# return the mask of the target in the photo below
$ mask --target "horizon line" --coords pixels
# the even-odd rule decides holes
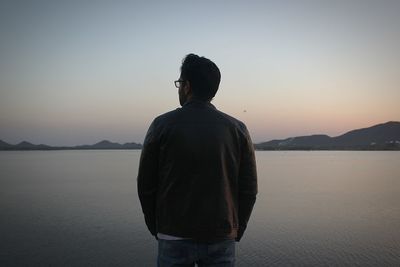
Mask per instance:
[[[121,143],[108,140],[109,139],[103,139],[92,144],[69,145],[52,145],[54,146],[47,145],[43,143],[37,144],[32,143],[26,140],[23,140],[15,144],[11,144],[11,143],[4,141],[4,139],[0,139],[0,141],[10,145],[18,145],[25,142],[34,145],[43,145],[53,147],[67,147],[86,146],[90,146],[98,144],[102,142],[107,142],[122,145],[130,144],[143,145],[142,143],[134,142],[135,141]],[[314,134],[298,136],[292,136],[284,138],[278,139],[272,139],[267,141],[263,141],[255,143],[253,144],[261,144],[267,142],[279,140],[285,140],[291,138],[310,136],[316,136],[320,135],[327,136],[331,138],[335,138],[343,135],[353,131],[367,129],[369,128],[378,126],[391,123],[400,123],[400,121],[386,121],[388,122],[380,123],[368,127],[360,128],[359,128],[347,131],[342,134],[335,136],[330,136],[326,134]]]

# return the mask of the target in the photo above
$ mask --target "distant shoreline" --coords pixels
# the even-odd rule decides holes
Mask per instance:
[[[125,151],[136,150],[138,151],[143,149],[141,148],[90,148],[86,149],[66,148],[55,148],[53,149],[0,149],[0,151],[5,151],[9,152],[16,151],[26,152],[27,151],[106,151],[104,150],[111,151]],[[255,151],[261,151],[259,152],[266,151],[311,151],[309,152],[316,151],[400,151],[400,150],[399,146],[394,148],[372,149],[366,149],[368,148],[362,149],[363,148],[357,149],[303,149],[299,149],[301,148],[295,149],[259,149],[255,148]]]
[[[276,140],[254,144],[255,150],[260,151],[396,151],[400,150],[400,122],[394,121],[390,121],[385,123],[379,124],[366,128],[353,130],[339,136],[333,137],[321,134],[313,135],[292,137],[284,139]],[[138,150],[142,149],[143,145],[139,143],[134,142],[122,144],[105,140],[99,142],[92,145],[64,146],[51,146],[43,144],[36,145],[25,141],[13,145],[0,140],[0,150],[7,151],[49,150]]]

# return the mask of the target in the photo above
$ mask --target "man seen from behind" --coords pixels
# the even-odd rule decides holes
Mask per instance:
[[[249,133],[244,123],[218,110],[210,103],[218,89],[221,77],[218,67],[211,60],[190,53],[183,59],[180,77],[174,84],[178,89],[179,101],[182,107],[158,116],[149,127],[143,146],[137,179],[138,193],[147,226],[150,232],[158,241],[158,266],[235,266],[235,241],[241,241],[256,199],[257,189],[257,176],[254,149]]]

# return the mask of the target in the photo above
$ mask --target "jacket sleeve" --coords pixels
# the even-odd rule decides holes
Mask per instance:
[[[256,162],[255,157],[254,147],[249,134],[245,126],[244,128],[244,137],[242,143],[242,147],[239,173],[238,190],[238,210],[239,228],[237,237],[235,241],[239,241],[242,237],[247,226],[248,221],[252,212],[256,199],[256,195],[258,191],[257,178]]]
[[[155,121],[153,121],[149,128],[145,138],[141,154],[137,179],[137,186],[138,194],[141,204],[142,210],[144,214],[145,222],[148,228],[152,235],[156,236],[157,232],[156,225],[156,203],[158,183],[158,159],[159,143],[157,139],[157,135],[156,130]]]

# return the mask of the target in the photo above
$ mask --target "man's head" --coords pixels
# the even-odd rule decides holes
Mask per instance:
[[[179,96],[180,104],[183,105],[189,98],[194,97],[206,101],[211,101],[215,95],[218,89],[220,83],[221,75],[219,70],[215,63],[208,59],[204,57],[200,57],[194,54],[189,54],[184,58],[182,62],[180,79],[178,79],[182,81],[179,87]]]

